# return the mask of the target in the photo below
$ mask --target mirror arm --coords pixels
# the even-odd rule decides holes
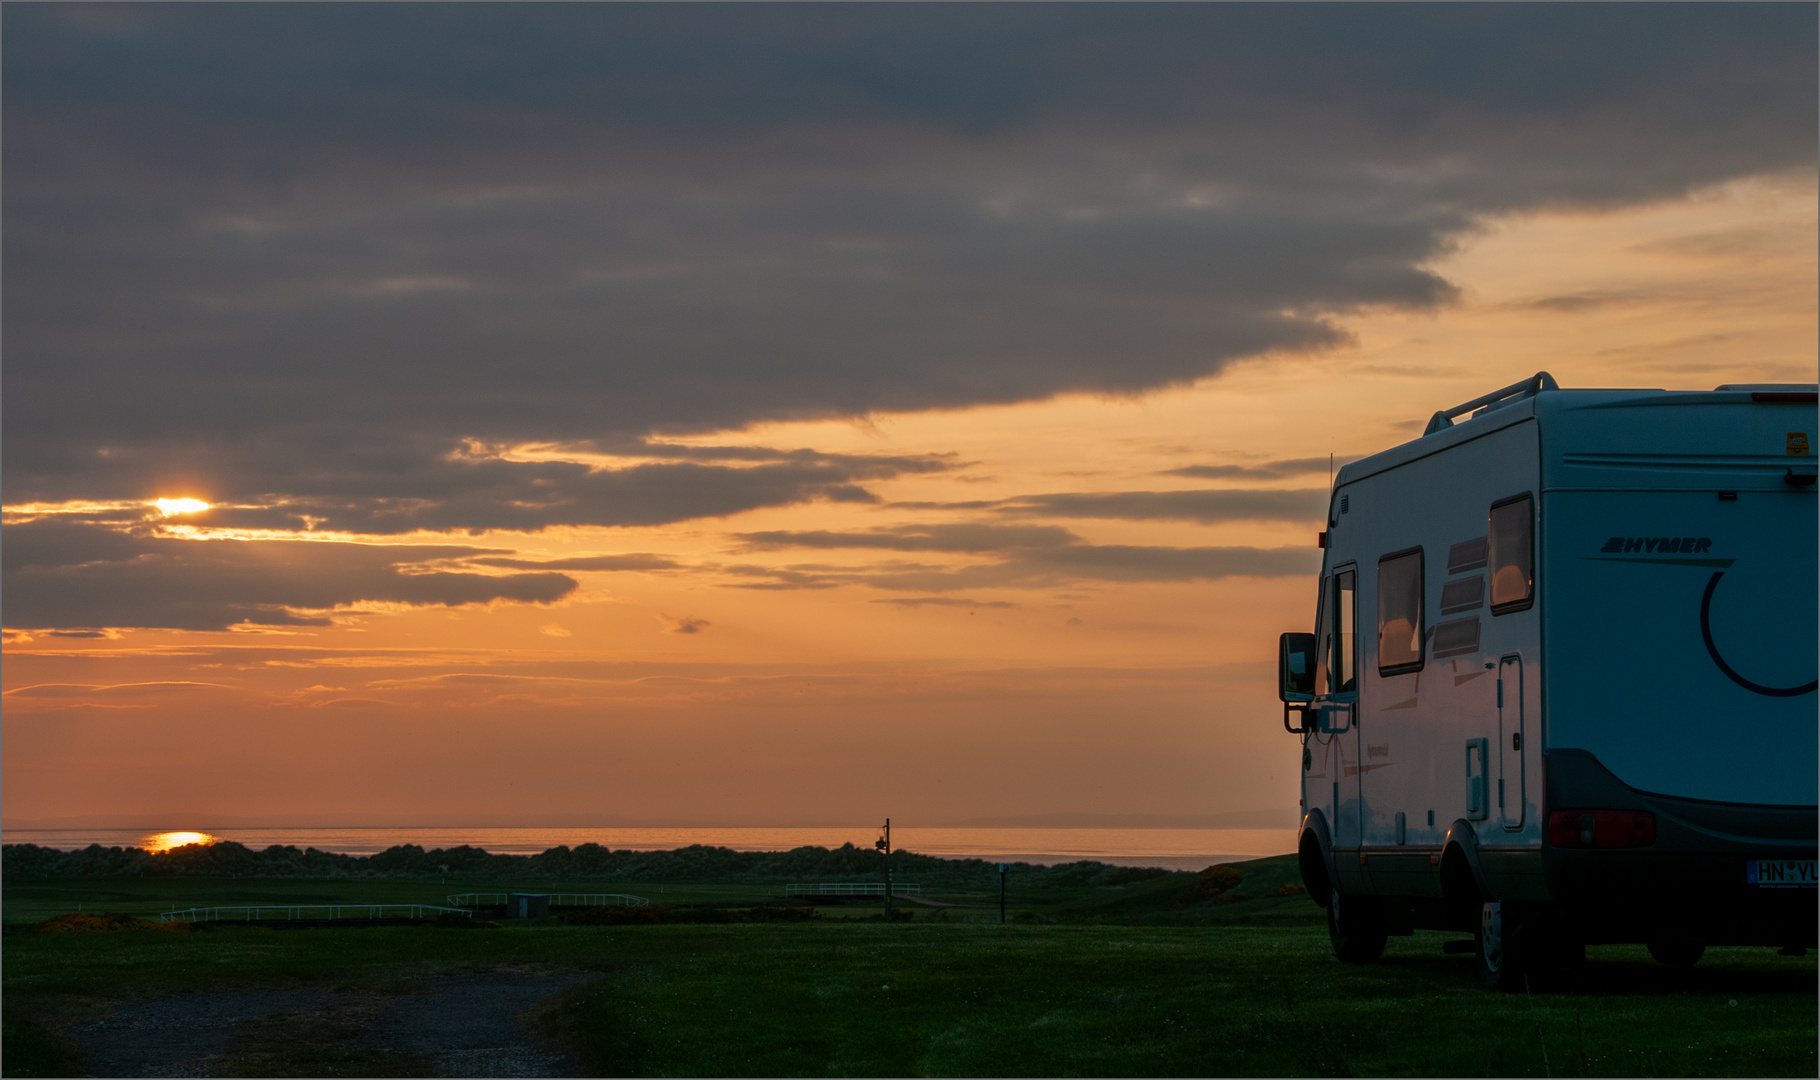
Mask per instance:
[[[1288,733],[1300,735],[1305,734],[1310,730],[1308,720],[1310,709],[1309,705],[1305,703],[1295,703],[1284,701],[1284,707],[1283,722],[1285,729]],[[1301,720],[1298,726],[1291,726],[1289,717],[1292,711],[1301,713]]]

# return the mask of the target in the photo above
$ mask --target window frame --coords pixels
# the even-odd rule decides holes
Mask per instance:
[[[1378,674],[1383,677],[1419,672],[1425,667],[1429,643],[1426,615],[1426,556],[1422,544],[1381,555],[1377,561],[1378,579],[1374,584],[1378,591],[1377,599],[1378,617],[1376,624],[1376,637],[1378,644]],[[1417,579],[1418,591],[1416,608],[1418,649],[1416,660],[1391,665],[1383,664],[1382,636],[1383,632],[1383,607],[1382,572],[1385,563],[1415,555],[1419,559]]]
[[[1487,517],[1487,536],[1486,595],[1487,607],[1493,617],[1528,610],[1534,606],[1539,578],[1536,541],[1536,504],[1532,490],[1491,502]],[[1492,604],[1495,597],[1495,584],[1498,565],[1493,544],[1492,514],[1502,508],[1526,500],[1530,501],[1530,511],[1526,518],[1526,527],[1528,531],[1528,593],[1523,599]]]

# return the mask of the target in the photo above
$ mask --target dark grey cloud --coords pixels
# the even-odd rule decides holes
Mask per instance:
[[[41,520],[5,526],[0,552],[6,626],[13,629],[127,627],[221,630],[242,623],[264,626],[327,625],[327,610],[365,603],[454,606],[499,601],[549,603],[575,590],[576,580],[556,572],[537,572],[494,575],[436,568],[453,560],[498,553],[496,549],[416,545],[389,546],[314,541],[177,539],[90,525]]]
[[[1050,547],[1078,543],[1079,537],[1067,530],[1056,526],[1011,526],[969,523],[884,526],[864,531],[810,530],[804,531],[779,530],[735,534],[745,548],[752,550],[773,550],[785,548],[834,548],[973,553],[999,551],[1013,548]]]
[[[428,530],[540,530],[554,525],[649,526],[818,500],[864,503],[879,501],[863,484],[906,474],[926,474],[948,470],[954,463],[943,455],[856,456],[748,449],[744,456],[716,449],[709,457],[743,457],[757,463],[733,465],[694,461],[669,461],[600,468],[577,461],[520,461],[489,454],[431,452],[362,455],[345,450],[331,467],[304,459],[264,462],[246,457],[211,469],[190,454],[163,468],[180,476],[208,476],[202,481],[170,480],[170,489],[219,501],[212,509],[184,516],[184,522],[207,527],[304,530],[317,529],[379,535]],[[129,522],[146,516],[149,507],[107,508],[76,516],[93,521]]]
[[[1508,310],[1562,312],[1572,313],[1607,308],[1629,306],[1650,302],[1653,298],[1642,295],[1596,290],[1555,295],[1507,303],[1501,306]]]
[[[876,604],[883,604],[911,608],[919,608],[927,606],[978,609],[1008,609],[1017,607],[1017,604],[1006,601],[979,601],[965,598],[951,597],[909,597],[877,599],[869,602]]]
[[[464,559],[468,564],[499,568],[586,572],[591,571],[642,571],[678,569],[682,566],[670,557],[647,553],[623,554],[573,557],[544,560],[534,560],[493,556]]]
[[[812,499],[870,497],[849,462],[769,459],[740,470],[687,457],[605,473],[462,457],[463,442],[625,445],[654,433],[702,432],[760,421],[1027,400],[1069,391],[1138,392],[1204,378],[1237,358],[1339,343],[1346,313],[1370,306],[1431,308],[1454,295],[1426,266],[1488,215],[1542,207],[1619,205],[1815,159],[1815,12],[1811,5],[851,5],[143,5],[19,5],[6,10],[3,60],[7,314],[4,479],[9,499],[138,498],[179,491],[262,508],[267,521],[314,520],[370,532],[650,523]]]
[[[50,683],[21,687],[4,692],[7,697],[56,698],[132,697],[194,692],[198,690],[224,690],[233,688],[216,683],[176,680],[107,685],[97,684]]]
[[[1235,479],[1256,480],[1279,479],[1321,473],[1358,459],[1357,455],[1283,459],[1247,465],[1228,464],[1212,465],[1197,464],[1162,471],[1162,475],[1174,475],[1204,479]]]
[[[976,500],[952,502],[897,502],[889,505],[900,510],[986,511],[1008,516],[1096,519],[1192,521],[1207,524],[1238,521],[1308,521],[1321,519],[1330,492],[1324,489],[1188,489],[1184,490],[1032,494],[1000,500]],[[984,550],[1023,545],[1013,527],[973,525],[883,527],[865,532],[779,532],[738,534],[750,544],[760,546],[850,547],[867,546],[907,550]],[[1297,475],[1306,471],[1287,461],[1280,473],[1267,465],[1248,478]],[[1169,471],[1176,474],[1204,475],[1200,470],[1239,469],[1235,466],[1192,466]],[[1049,544],[1072,542],[1075,535],[1052,525]],[[960,544],[960,537],[976,537],[980,547],[941,546],[950,535]],[[1234,474],[1219,473],[1218,478],[1238,477]]]
[[[1073,582],[1201,582],[1233,577],[1285,577],[1310,575],[1318,569],[1319,557],[1311,548],[1200,547],[1180,548],[1155,546],[1082,544],[1059,548],[1022,550],[1002,562],[955,568],[881,569],[869,576],[866,583],[876,588],[937,592],[988,587],[1046,587]]]
[[[826,589],[852,585],[895,591],[940,593],[982,588],[1047,588],[1070,583],[1099,582],[1193,582],[1235,577],[1283,577],[1308,575],[1318,568],[1319,558],[1312,548],[1184,547],[1076,544],[1064,546],[1013,548],[998,552],[995,561],[957,566],[886,561],[859,567],[830,564],[792,564],[780,567],[744,564],[714,567],[718,572],[740,578],[733,587],[767,590]]]
[[[1330,493],[1324,489],[1263,490],[1245,489],[1201,489],[1197,490],[1070,493],[1024,496],[1000,504],[999,512],[1043,516],[1135,520],[1171,520],[1216,523],[1236,521],[1308,521],[1321,519]]]

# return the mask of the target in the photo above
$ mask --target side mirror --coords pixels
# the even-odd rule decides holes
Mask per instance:
[[[1315,678],[1316,636],[1308,633],[1283,633],[1279,640],[1279,698],[1284,704],[1284,728],[1292,734],[1302,734],[1308,730],[1308,706],[1314,699]],[[1300,722],[1292,726],[1290,715],[1293,711],[1301,713]]]
[[[1307,703],[1313,701],[1315,693],[1315,673],[1316,639],[1312,633],[1283,633],[1279,640],[1279,699],[1286,703]]]

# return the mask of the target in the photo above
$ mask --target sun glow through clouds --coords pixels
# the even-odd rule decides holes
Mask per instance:
[[[153,834],[142,839],[139,846],[150,852],[162,852],[192,844],[207,844],[215,842],[216,838],[212,835],[204,832],[190,831],[174,831]]]
[[[158,499],[154,503],[163,516],[167,517],[204,511],[211,508],[211,504],[192,498],[179,498],[175,499]]]

